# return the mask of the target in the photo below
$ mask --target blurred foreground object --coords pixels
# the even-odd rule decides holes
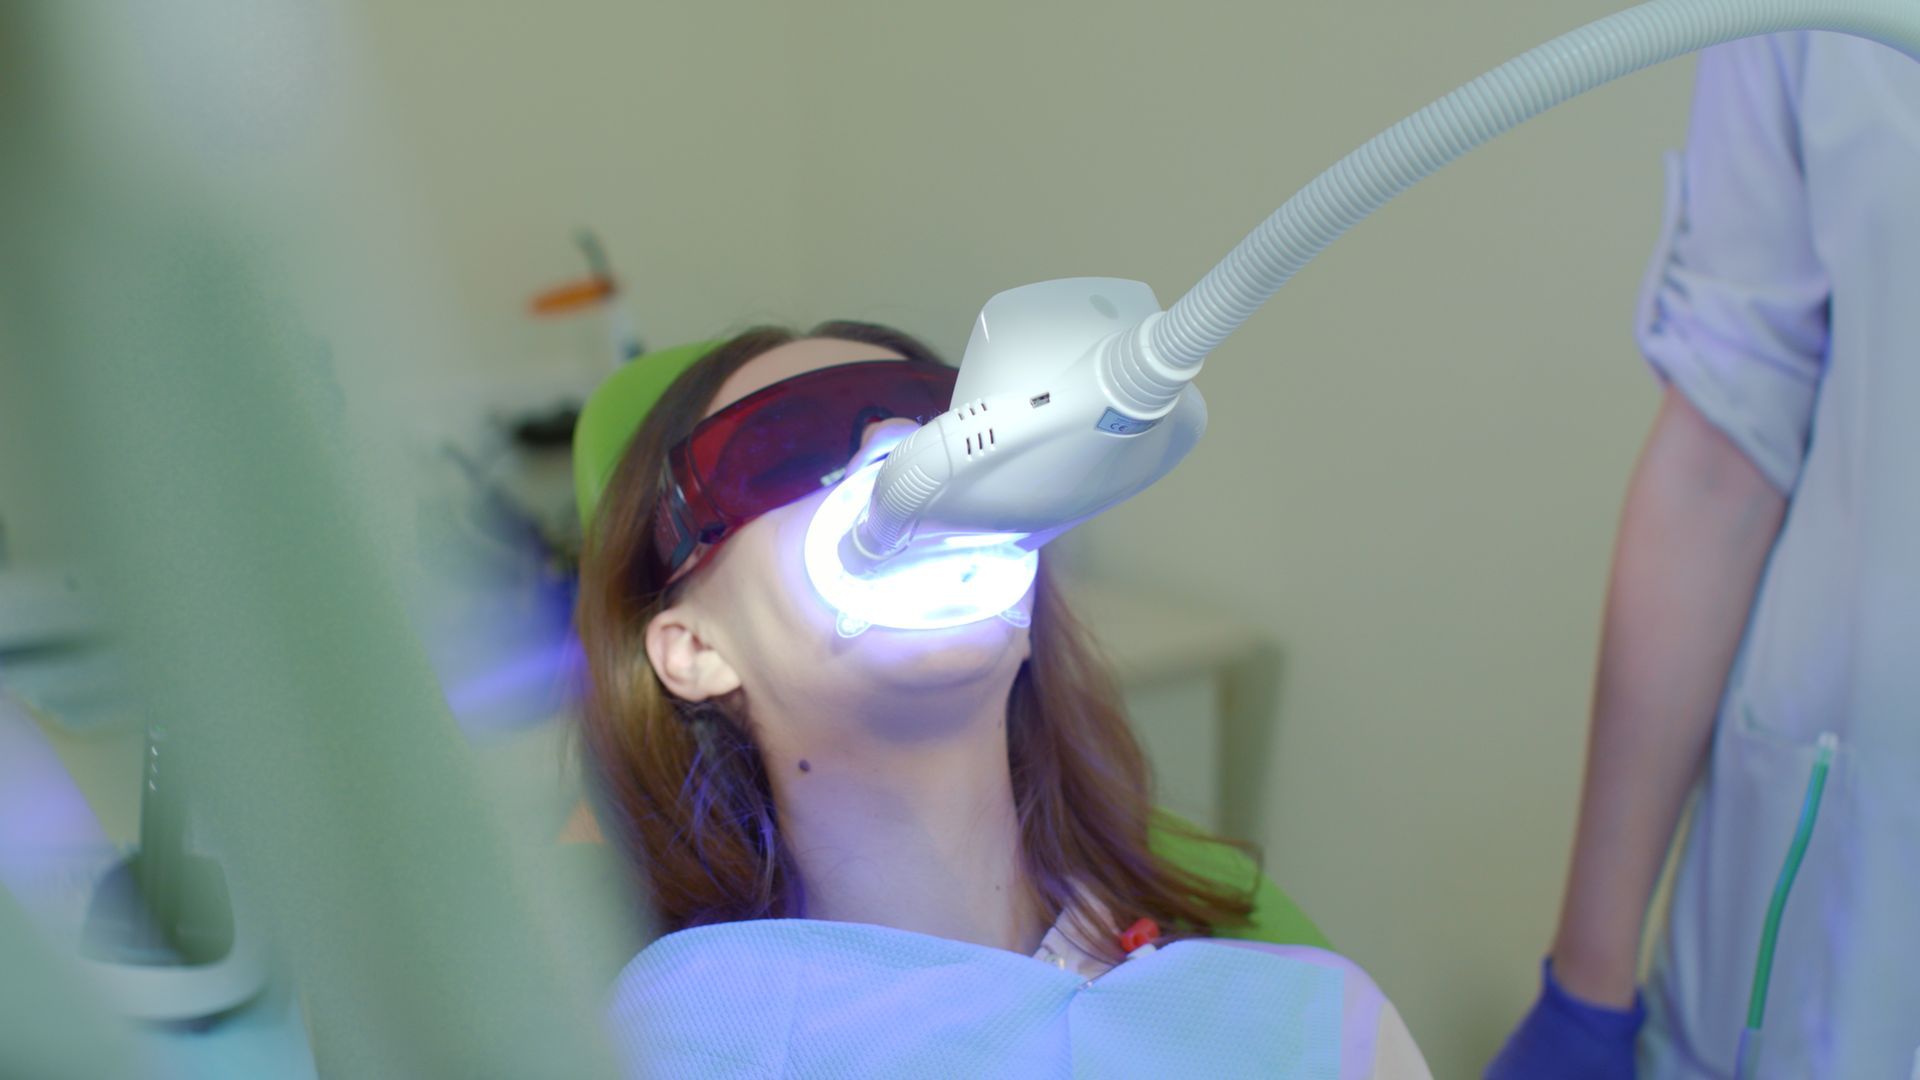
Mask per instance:
[[[390,555],[378,541],[334,411],[340,396],[326,361],[332,340],[365,341],[381,269],[272,225],[298,217],[336,175],[297,166],[351,161],[366,150],[347,91],[326,81],[254,84],[301,70],[351,78],[326,11],[290,5],[160,2],[121,9],[49,4],[11,7],[5,15],[12,89],[0,215],[10,242],[0,273],[6,422],[23,424],[65,500],[55,508],[128,665],[133,690],[152,724],[193,750],[179,779],[194,803],[194,830],[219,852],[230,886],[269,937],[279,972],[303,999],[320,1072],[340,1076],[610,1075],[598,1027],[598,990],[579,970],[565,944],[599,909],[551,897],[541,852],[516,847],[481,785],[408,618]],[[0,963],[0,996],[40,994],[41,967]],[[183,926],[219,923],[204,889],[177,892]],[[316,303],[309,282],[351,278],[365,291]],[[150,909],[156,896],[152,875],[131,875]],[[191,858],[175,868],[205,883]]]

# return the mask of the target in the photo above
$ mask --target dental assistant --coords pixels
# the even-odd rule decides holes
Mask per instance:
[[[1630,486],[1616,544],[1572,867],[1540,1000],[1487,1072],[1489,1077],[1627,1077],[1641,1077],[1731,1077],[1769,899],[1796,827],[1822,732],[1839,740],[1818,817],[1779,929],[1758,1062],[1760,1077],[1908,1077],[1920,1045],[1920,65],[1889,48],[1836,34],[1808,33],[1744,40],[1701,52],[1689,142],[1671,181],[1667,225],[1646,279],[1638,320],[1638,344],[1667,390]],[[1644,913],[1690,794],[1694,799],[1657,964],[1641,999],[1634,984]]]

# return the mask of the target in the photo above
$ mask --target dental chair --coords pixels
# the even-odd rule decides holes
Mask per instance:
[[[593,392],[579,415],[573,439],[575,493],[583,525],[589,524],[600,494],[644,416],[675,378],[719,343],[697,342],[652,352],[620,368]],[[1251,918],[1247,925],[1217,931],[1220,937],[1330,949],[1328,940],[1294,901],[1259,870],[1256,861],[1238,849],[1188,838],[1189,826],[1177,816],[1157,811],[1150,841],[1155,852],[1189,873],[1229,885],[1257,881]]]

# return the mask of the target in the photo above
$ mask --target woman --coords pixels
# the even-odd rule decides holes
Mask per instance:
[[[1107,679],[1043,572],[1017,614],[940,631],[872,630],[848,640],[809,586],[801,561],[802,535],[833,481],[880,456],[897,436],[945,408],[954,376],[923,346],[895,330],[833,322],[800,339],[780,330],[753,330],[712,351],[678,378],[649,412],[600,498],[583,573],[580,626],[593,678],[586,737],[605,821],[637,862],[665,936],[643,951],[616,983],[612,1020],[636,1070],[674,1075],[1165,1073],[1165,1069],[1343,1076],[1426,1075],[1402,1022],[1358,968],[1322,950],[1208,942],[1210,933],[1246,921],[1251,893],[1174,868],[1151,851],[1148,771]]]

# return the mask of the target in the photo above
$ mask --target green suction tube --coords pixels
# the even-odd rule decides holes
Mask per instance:
[[[1837,737],[1829,731],[1818,738],[1816,757],[1808,783],[1797,827],[1775,887],[1762,930],[1750,993],[1747,1018],[1736,1055],[1736,1076],[1744,1080],[1752,1077],[1757,1067],[1768,989],[1780,925],[1790,892],[1804,857],[1816,820],[1832,758],[1837,746]]]

